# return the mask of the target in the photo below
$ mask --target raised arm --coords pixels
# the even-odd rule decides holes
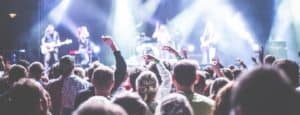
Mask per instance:
[[[247,65],[244,63],[245,62],[240,59],[237,59],[237,61],[240,67],[241,65],[242,69],[247,69]]]
[[[124,80],[125,80],[125,76],[127,71],[127,66],[125,61],[119,49],[116,45],[112,39],[112,37],[108,36],[102,36],[102,38],[105,44],[109,46],[113,52],[115,57],[116,63],[116,69],[114,75],[115,73],[115,85],[113,89],[112,88],[112,92],[116,91]]]
[[[171,74],[164,65],[162,61],[161,61],[155,57],[151,55],[145,55],[146,58],[150,60],[155,62],[156,64],[156,66],[161,77],[162,83],[161,83],[157,92],[155,100],[159,101],[160,100],[171,92],[172,86]]]
[[[184,59],[180,56],[180,55],[175,49],[170,46],[163,46],[163,48],[162,49],[167,51],[175,55],[178,60]]]

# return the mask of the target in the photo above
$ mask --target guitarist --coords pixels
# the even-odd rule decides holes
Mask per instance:
[[[58,47],[54,46],[55,45],[59,43],[60,43],[60,39],[59,34],[55,29],[53,25],[49,24],[45,30],[44,36],[43,37],[41,41],[42,48],[43,47],[45,47],[45,49],[49,50],[43,53],[44,55],[44,63],[46,71],[48,69],[49,69],[50,64],[51,66],[50,61],[53,60],[55,62],[59,61],[58,60]]]
[[[215,45],[216,43],[216,39],[214,35],[214,32],[212,24],[209,22],[205,24],[207,25],[206,26],[203,34],[200,38],[201,46],[200,45],[201,49],[201,54],[202,54],[201,58],[202,56],[201,63],[204,64],[210,64],[212,60],[212,59],[216,57],[216,49]]]

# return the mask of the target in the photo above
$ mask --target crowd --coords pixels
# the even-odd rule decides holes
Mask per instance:
[[[115,63],[114,67],[95,62],[85,69],[75,66],[74,61],[74,57],[68,55],[61,57],[57,63],[53,65],[51,69],[45,72],[43,64],[39,62],[34,62],[30,63],[24,60],[19,61],[13,65],[7,65],[4,61],[3,57],[0,57],[0,69],[1,73],[0,88],[0,114],[3,115],[300,115],[300,97],[298,93],[300,91],[299,82],[299,67],[297,63],[291,60],[285,59],[278,59],[271,55],[264,56],[261,50],[260,57],[257,61],[254,57],[253,60],[257,65],[253,68],[247,68],[246,64],[239,60],[239,65],[224,66],[218,59],[214,59],[212,64],[201,69],[198,62],[189,58],[186,54],[183,56],[171,47],[165,46],[163,49],[174,55],[177,60],[174,64],[166,60],[161,60],[151,55],[144,55],[145,62],[140,62],[142,66],[131,66],[127,65],[119,49],[111,37],[104,37],[104,43],[110,47],[115,58]]]

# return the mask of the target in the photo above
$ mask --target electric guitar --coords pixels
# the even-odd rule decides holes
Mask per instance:
[[[44,54],[44,55],[52,52],[56,50],[55,49],[64,45],[67,45],[72,43],[72,40],[70,39],[66,39],[65,41],[56,43],[54,42],[45,43],[41,45],[41,53]]]

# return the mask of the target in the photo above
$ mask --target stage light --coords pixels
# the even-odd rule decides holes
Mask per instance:
[[[188,7],[183,11],[179,14],[174,17],[176,18],[174,18],[169,22],[168,27],[172,32],[180,32],[182,41],[183,41],[188,38],[191,33],[193,28],[197,22],[199,17],[199,16],[203,14],[203,11],[207,9],[209,5],[209,2],[202,0],[195,0],[195,1],[192,5]]]
[[[195,50],[195,46],[191,44],[187,45],[187,51],[192,52],[196,51]]]
[[[278,2],[278,5],[276,9],[276,15],[274,19],[274,22],[266,48],[267,52],[277,57],[283,58],[287,58],[295,60],[298,60],[297,52],[299,51],[300,41],[299,37],[300,37],[298,33],[300,32],[299,30],[300,20],[299,9],[300,11],[298,4],[300,3],[299,0],[286,0]]]
[[[114,7],[113,23],[112,34],[113,37],[120,47],[124,53],[125,57],[128,56],[134,55],[135,51],[136,44],[137,40],[136,35],[137,37],[138,33],[135,27],[136,27],[137,24],[135,23],[134,16],[132,13],[133,10],[137,10],[129,6],[133,5],[131,0],[115,0]]]
[[[97,54],[100,53],[100,47],[96,45],[93,43],[92,48],[93,52]]]
[[[139,10],[138,14],[138,18],[141,18],[141,21],[152,21],[150,20],[153,15],[158,7],[160,2],[162,1],[160,0],[149,0],[147,1],[139,7],[141,10]],[[155,23],[154,21],[153,24]]]
[[[52,20],[50,21],[53,21],[55,25],[60,23],[64,17],[65,15],[65,13],[71,2],[71,0],[62,0],[50,13],[48,17]]]
[[[9,13],[8,16],[12,19],[13,19],[18,15],[15,13]]]

